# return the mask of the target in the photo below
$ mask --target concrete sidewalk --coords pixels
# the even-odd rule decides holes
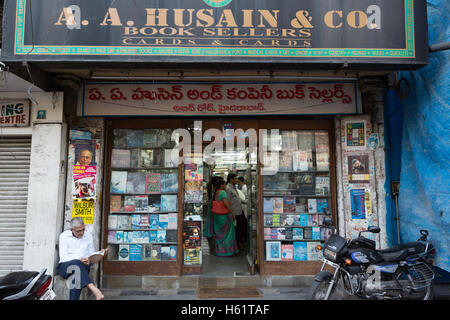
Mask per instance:
[[[141,289],[132,288],[128,289],[101,289],[105,296],[105,300],[228,300],[231,298],[223,298],[201,299],[197,297],[197,288],[167,289]],[[309,300],[309,287],[286,287],[270,288],[266,287],[264,288],[257,288],[262,297],[257,298],[233,298],[233,300],[303,300]],[[450,284],[436,284],[434,287],[434,300],[450,300]],[[342,300],[359,300],[358,298],[345,296]],[[87,299],[92,300],[94,299],[91,295]]]

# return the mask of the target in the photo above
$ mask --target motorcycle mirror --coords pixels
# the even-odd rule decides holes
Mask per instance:
[[[380,232],[380,228],[377,226],[369,226],[368,229],[369,232],[374,233],[378,233]]]
[[[332,219],[330,218],[324,218],[323,220],[323,224],[328,227],[332,227],[333,225]]]

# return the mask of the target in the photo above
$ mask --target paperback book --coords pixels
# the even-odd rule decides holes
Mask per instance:
[[[143,137],[144,133],[143,130],[137,129],[139,130],[133,129],[131,130],[127,130],[126,141],[127,147],[142,147],[143,145]]]
[[[161,211],[164,212],[177,212],[178,200],[177,195],[161,195]]]
[[[126,192],[127,178],[127,172],[125,171],[111,171],[111,175],[110,192],[113,193],[122,193],[122,194]]]
[[[266,260],[269,261],[281,261],[281,241],[266,241]]]
[[[159,173],[148,173],[146,174],[145,187],[146,193],[149,194],[161,193],[161,174]]]
[[[321,233],[320,229],[322,228],[318,227],[313,227],[312,230],[312,240],[321,240]]]
[[[118,260],[121,261],[129,261],[129,256],[130,252],[129,251],[130,249],[129,244],[122,244],[120,245],[119,246],[119,255]]]
[[[321,244],[319,243],[321,242],[307,242],[307,260],[310,261],[320,260],[320,258],[322,255],[322,251],[317,249],[317,245]]]
[[[116,147],[126,147],[126,143],[127,131],[126,129],[114,129],[113,132],[113,146]]]
[[[121,211],[122,203],[122,196],[120,195],[111,195],[110,198],[110,212],[119,212]]]
[[[140,244],[130,244],[129,249],[129,261],[142,261],[142,245]]]
[[[169,260],[174,261],[178,260],[177,259],[177,246],[175,245],[171,245],[169,246],[170,250]]]
[[[148,212],[160,212],[161,206],[161,195],[151,194],[148,196]]]
[[[283,261],[291,261],[293,260],[294,250],[293,244],[282,244],[281,249],[282,250],[281,259]]]
[[[145,188],[146,177],[145,172],[129,172],[128,171],[126,192],[129,193],[141,194],[145,194],[146,189]]]
[[[108,228],[111,229],[117,229],[118,217],[117,215],[109,215],[108,218]]]
[[[303,240],[303,228],[292,228],[293,238],[292,236],[293,240]]]
[[[308,213],[317,213],[317,199],[308,199]]]
[[[114,168],[126,168],[130,167],[130,150],[128,149],[112,149],[111,160],[111,167]]]
[[[148,212],[149,208],[148,201],[148,196],[144,195],[136,195],[135,197],[134,195],[135,205],[135,212]]]
[[[325,210],[328,210],[328,200],[326,199],[317,199],[317,212],[320,213],[325,213]]]
[[[263,198],[263,209],[264,213],[273,213],[274,208],[273,205],[273,198]]]
[[[139,167],[148,168],[153,166],[154,156],[153,152],[155,151],[151,149],[142,149],[140,150],[139,159]]]
[[[288,213],[294,213],[296,209],[296,198],[294,197],[284,197],[283,200],[283,212]]]
[[[160,214],[159,217],[159,229],[164,229],[164,230],[168,229],[168,214]]]
[[[134,196],[125,196],[124,199],[124,211],[127,212],[134,212],[135,210],[135,205]]]
[[[159,243],[165,243],[166,241],[166,230],[157,230],[157,235],[156,242]]]
[[[178,213],[169,213],[168,216],[168,229],[173,230],[179,229],[178,228]]]
[[[308,253],[307,246],[307,242],[302,242],[298,241],[293,243],[294,257],[294,261],[304,261],[308,260]]]
[[[178,190],[178,173],[165,173],[161,174],[161,192],[164,193],[170,193],[177,192]]]
[[[169,261],[170,259],[170,248],[171,247],[163,245],[165,246],[161,246],[161,261]]]
[[[274,200],[274,205],[273,212],[276,213],[283,213],[283,198],[273,198]]]
[[[150,229],[158,229],[159,227],[159,214],[149,214],[150,225],[149,226]]]

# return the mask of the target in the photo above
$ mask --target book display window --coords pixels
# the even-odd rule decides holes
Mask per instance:
[[[328,131],[314,130],[279,130],[279,134],[269,136],[277,142],[271,145],[279,146],[278,150],[279,158],[278,172],[273,175],[262,175],[262,181],[263,192],[262,201],[264,236],[264,255],[265,261],[315,261],[319,260],[321,252],[315,248],[330,235],[330,229],[323,227],[323,219],[332,213],[331,202],[332,198],[331,191],[330,159],[329,138]]]
[[[178,167],[171,162],[170,153],[174,145],[171,136],[173,129],[113,129],[110,165],[110,178],[107,244],[110,249],[107,260],[112,261],[163,261],[176,262],[178,251],[178,206],[179,172]]]

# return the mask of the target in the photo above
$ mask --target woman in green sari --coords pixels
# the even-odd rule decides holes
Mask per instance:
[[[235,218],[233,212],[231,212],[229,203],[227,199],[226,187],[226,183],[224,179],[221,178],[216,181],[211,210],[212,215],[212,219],[214,243],[214,252],[216,256],[232,256],[237,255],[239,251],[237,244],[234,224]]]

